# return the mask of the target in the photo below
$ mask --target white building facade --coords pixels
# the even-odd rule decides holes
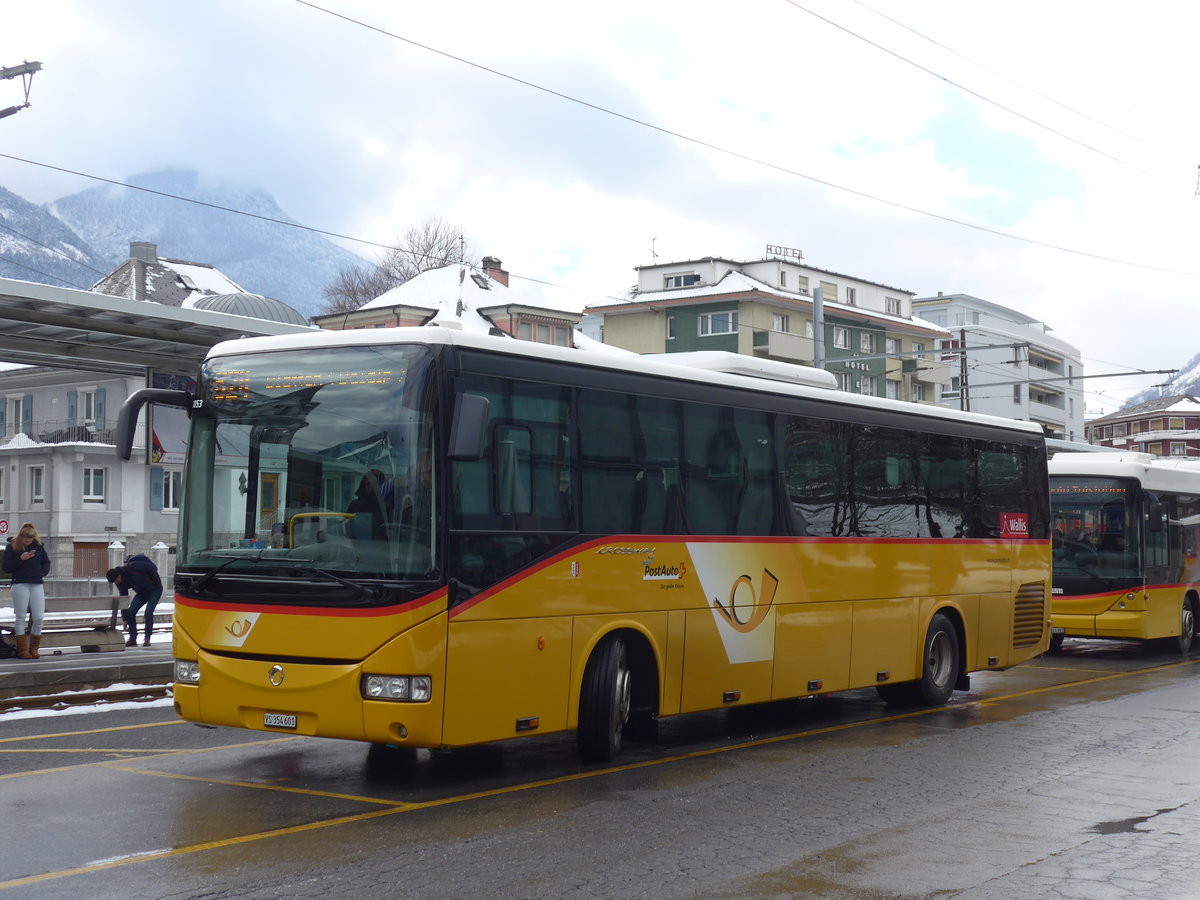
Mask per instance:
[[[941,344],[943,360],[953,365],[953,376],[940,390],[937,400],[940,405],[1039,423],[1050,437],[1073,441],[1084,441],[1083,363],[1078,348],[1050,334],[1047,324],[1010,308],[966,294],[937,295],[912,300],[914,314],[952,333]]]

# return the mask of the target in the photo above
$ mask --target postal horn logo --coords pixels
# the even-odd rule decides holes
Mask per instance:
[[[728,626],[741,633],[749,633],[755,630],[766,618],[770,610],[779,582],[777,578],[768,570],[764,568],[761,581],[757,592],[750,576],[743,574],[735,580],[730,590],[728,600],[724,602],[718,597],[713,597],[713,605],[717,612],[723,616]]]
[[[231,648],[238,648],[242,647],[255,625],[259,616],[257,612],[230,612],[215,616],[211,622],[204,638],[205,642],[213,646]]]
[[[244,639],[248,634],[253,624],[250,619],[244,618],[226,625],[225,630],[233,637],[239,639]]]

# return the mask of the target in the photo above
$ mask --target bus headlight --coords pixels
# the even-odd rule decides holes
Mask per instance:
[[[430,676],[401,676],[364,674],[361,681],[361,693],[366,699],[387,700],[405,702],[426,702],[431,698],[432,688],[432,680]]]
[[[198,684],[200,680],[200,669],[197,661],[181,660],[177,659],[174,661],[175,681],[179,683],[190,684]]]

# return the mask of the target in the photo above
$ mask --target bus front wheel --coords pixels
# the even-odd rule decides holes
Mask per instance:
[[[632,693],[632,676],[624,640],[615,635],[604,639],[593,652],[586,666],[581,691],[577,737],[578,748],[582,760],[590,762],[607,762],[613,759],[620,750],[623,730],[629,718]]]
[[[958,632],[949,618],[939,612],[931,620],[923,646],[921,678],[917,681],[890,685],[878,685],[877,692],[888,704],[935,706],[943,705],[951,696],[960,674],[960,660]]]

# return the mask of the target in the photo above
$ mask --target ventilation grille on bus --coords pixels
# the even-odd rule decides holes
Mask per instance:
[[[1034,582],[1021,585],[1016,594],[1014,607],[1013,634],[1013,648],[1021,648],[1035,645],[1042,639],[1045,625],[1045,599],[1046,589],[1045,582]]]

